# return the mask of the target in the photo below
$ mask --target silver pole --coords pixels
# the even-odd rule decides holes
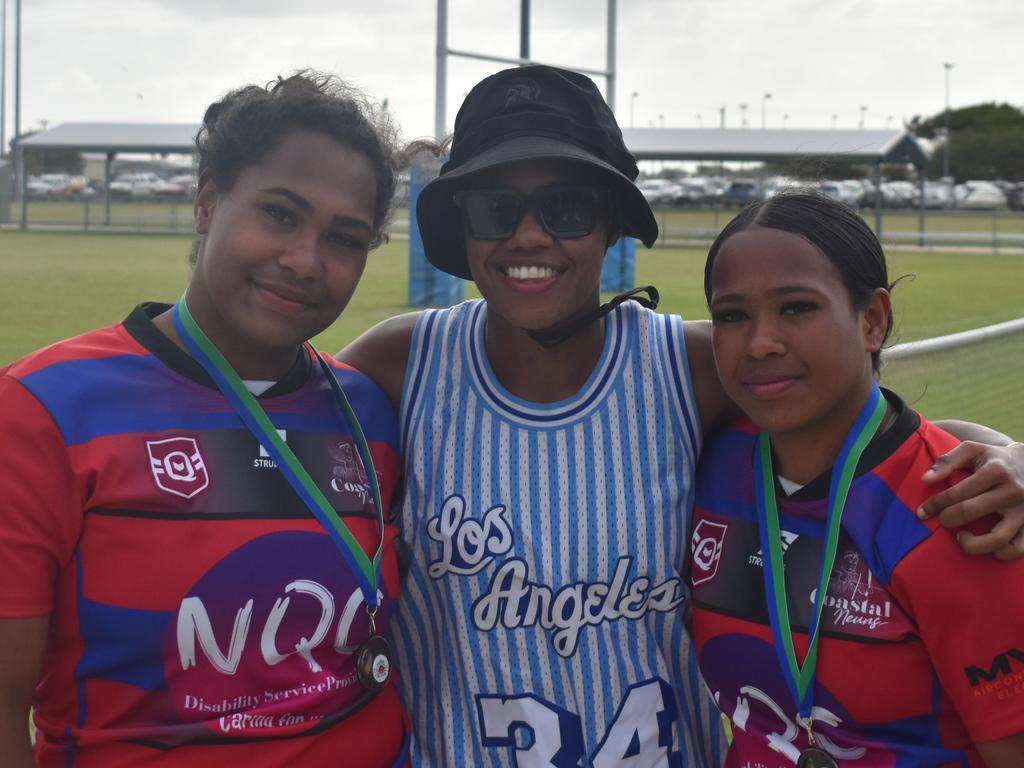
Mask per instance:
[[[615,109],[616,91],[616,39],[617,35],[616,22],[616,0],[608,0],[607,7],[607,23],[606,62],[607,74],[606,101],[614,114]]]
[[[6,130],[6,81],[7,77],[6,58],[7,54],[6,33],[6,12],[7,0],[0,0],[0,158],[4,157],[7,153]]]
[[[530,4],[529,0],[521,0],[520,5],[520,58],[524,60],[529,60],[530,56]]]
[[[15,0],[15,38],[14,61],[14,138],[17,139],[21,134],[21,101],[20,97],[21,75],[21,0]]]
[[[943,144],[943,177],[950,177],[950,71],[954,66],[954,62],[944,62],[945,78],[945,136]]]
[[[20,200],[21,208],[21,228],[25,228],[27,221],[27,209],[25,175],[26,162],[24,150],[20,143],[21,127],[21,0],[15,0],[15,38],[14,61],[14,139],[18,142],[18,160],[15,164],[15,184],[14,189]]]
[[[435,83],[435,136],[439,139],[443,138],[446,132],[445,120],[447,83],[446,84],[448,47],[447,40],[447,0],[438,0],[437,9],[437,29]]]

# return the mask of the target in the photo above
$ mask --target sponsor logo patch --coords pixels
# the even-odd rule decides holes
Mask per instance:
[[[150,441],[146,443],[150,461],[150,466],[156,485],[163,491],[188,499],[192,498],[207,488],[209,484],[209,477],[206,465],[195,439],[190,437],[175,437],[162,440]]]
[[[968,685],[972,688],[975,698],[994,696],[1000,701],[1024,695],[1024,651],[1016,648],[1012,648],[995,656],[987,666],[967,666],[964,670]]]
[[[693,532],[691,541],[692,559],[692,582],[694,586],[710,581],[715,577],[722,554],[724,538],[729,526],[724,524],[714,523],[702,518],[698,523]]]

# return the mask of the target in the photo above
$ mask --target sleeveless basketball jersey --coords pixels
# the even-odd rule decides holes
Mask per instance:
[[[626,303],[607,316],[604,352],[584,386],[571,399],[549,404],[528,403],[504,390],[489,365],[484,346],[486,303],[473,300],[449,309],[425,311],[414,330],[400,419],[408,489],[399,524],[412,553],[404,593],[393,624],[406,700],[415,724],[414,761],[432,765],[720,765],[718,716],[700,681],[682,618],[687,591],[682,580],[695,460],[702,439],[679,319]]]

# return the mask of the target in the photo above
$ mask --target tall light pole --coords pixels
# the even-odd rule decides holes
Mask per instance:
[[[7,74],[6,65],[7,53],[6,12],[7,0],[0,0],[0,159],[6,155],[6,132],[5,128],[6,122],[6,84]]]
[[[635,101],[639,94],[637,91],[632,91],[630,97],[630,127],[632,128],[634,125],[634,107]]]
[[[698,113],[695,116],[696,119],[698,124],[698,128],[703,128],[703,119],[702,114]]]
[[[746,112],[748,105],[745,103],[739,104],[739,106],[741,113],[741,128],[747,128]]]
[[[838,113],[833,113],[831,116],[831,129],[835,129],[837,125],[838,115],[839,117]]]
[[[945,136],[943,144],[943,173],[944,177],[950,177],[950,142],[951,138],[950,131],[950,71],[956,64],[952,62],[943,62],[945,81],[945,109],[944,128]]]
[[[865,104],[859,107],[860,113],[860,117],[859,128],[862,129],[865,127],[865,118],[866,112],[868,108]]]
[[[784,130],[787,126],[789,116],[788,112],[783,115],[782,122],[782,127]]]
[[[664,115],[660,113],[658,114],[659,126],[659,127],[664,128]]]
[[[772,93],[766,92],[763,96],[761,102],[761,129],[766,129],[766,107],[767,101],[772,98]]]

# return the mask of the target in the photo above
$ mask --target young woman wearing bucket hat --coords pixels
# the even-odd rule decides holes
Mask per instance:
[[[722,757],[717,709],[704,692],[683,623],[683,580],[695,463],[705,431],[732,408],[716,377],[707,324],[690,324],[621,298],[601,306],[598,282],[604,249],[622,235],[653,244],[658,229],[650,208],[632,182],[638,172],[613,116],[593,82],[576,73],[538,65],[498,72],[472,89],[458,114],[450,158],[420,195],[416,212],[428,259],[439,269],[475,281],[484,299],[382,322],[339,355],[378,381],[401,408],[400,425],[407,489],[399,523],[410,549],[408,576],[393,626],[404,691],[415,731],[414,761],[434,765],[719,765]]]

